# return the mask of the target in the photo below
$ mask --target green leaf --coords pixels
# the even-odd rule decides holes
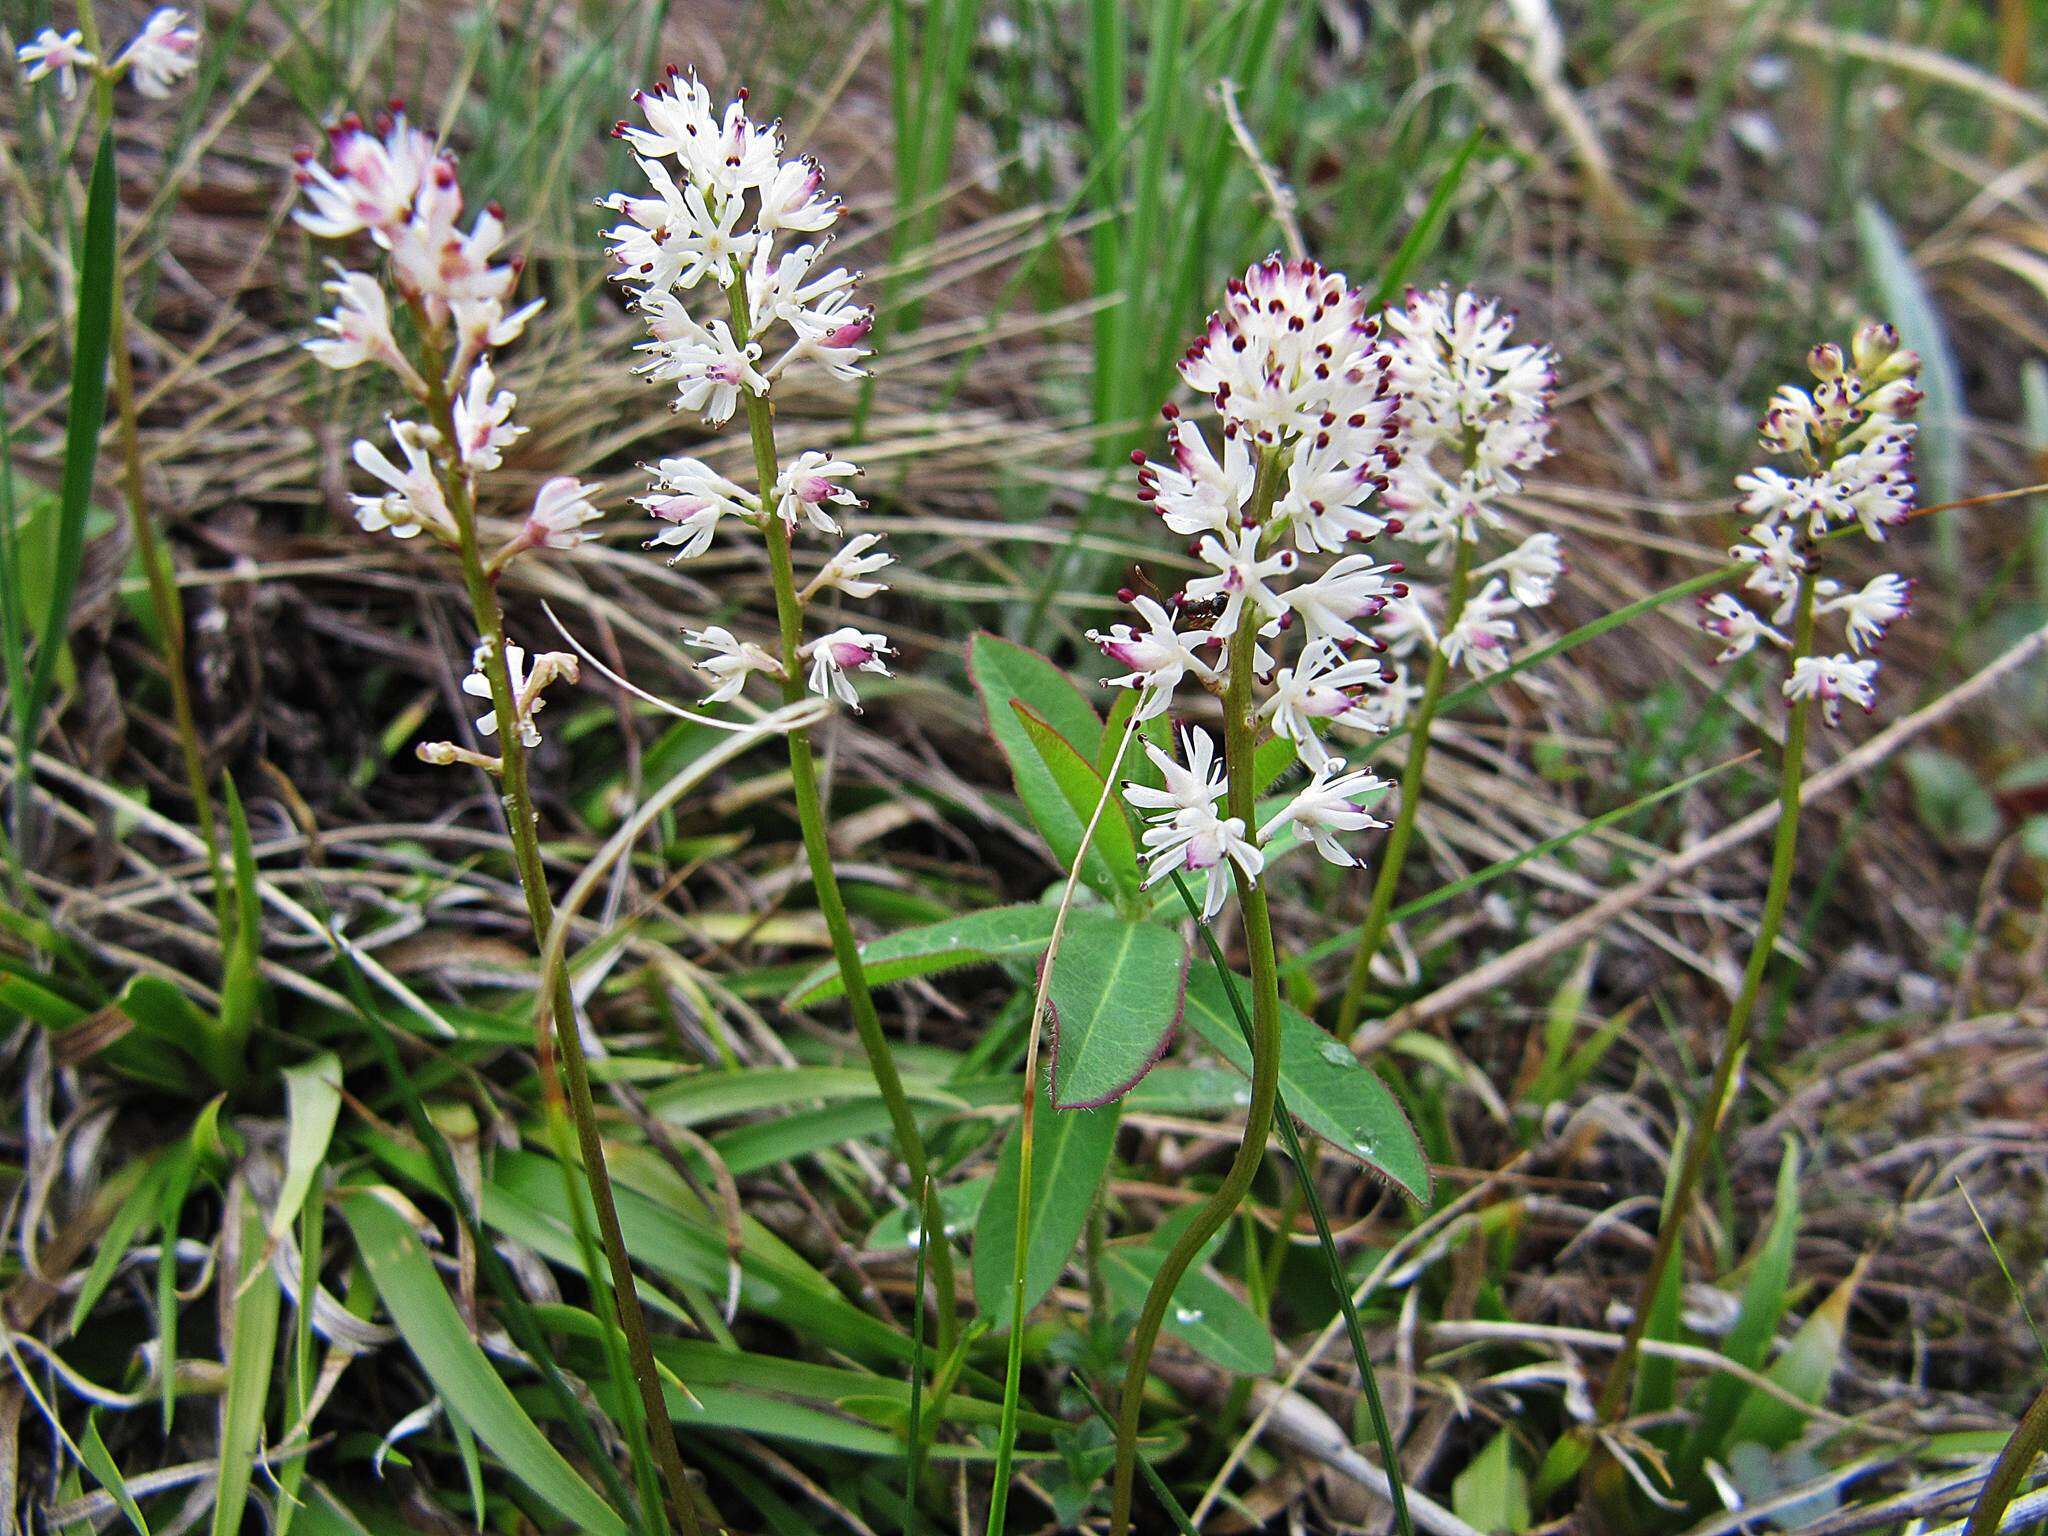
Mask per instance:
[[[167,1165],[178,1154],[171,1150],[153,1153],[126,1164],[108,1183],[109,1192],[125,1184],[127,1188],[101,1234],[93,1262],[87,1271],[70,1313],[68,1332],[75,1336],[111,1282],[130,1247],[156,1218]]]
[[[243,1203],[229,1202],[229,1221],[241,1221],[231,1329],[224,1361],[226,1386],[219,1406],[219,1479],[212,1526],[214,1536],[239,1536],[255,1459],[264,1431],[265,1410],[275,1372],[281,1291],[267,1254],[264,1229],[254,1205],[244,1194]]]
[[[1902,765],[1910,786],[1916,815],[1923,825],[1953,847],[1975,850],[1989,847],[1998,840],[2004,824],[1995,800],[1974,770],[1960,758],[1934,747],[1916,747],[1903,754]]]
[[[1177,1286],[1163,1320],[1164,1329],[1219,1366],[1239,1375],[1264,1375],[1274,1371],[1276,1360],[1272,1337],[1262,1320],[1242,1301],[1199,1267],[1189,1269]],[[1109,1246],[1104,1255],[1104,1272],[1112,1297],[1120,1308],[1139,1310],[1166,1255],[1160,1247],[1121,1243]]]
[[[1076,843],[1093,818],[1095,827],[1081,875],[1096,891],[1128,913],[1142,909],[1137,846],[1120,795],[1105,792],[1104,777],[1077,748],[1020,699],[1010,705],[1040,761],[1076,819]],[[1072,850],[1063,851],[1071,868]]]
[[[387,1313],[436,1391],[456,1410],[507,1471],[577,1529],[603,1536],[625,1536],[625,1522],[601,1501],[526,1414],[470,1334],[426,1252],[408,1221],[374,1191],[357,1191],[341,1201],[342,1212]]]
[[[1824,1398],[1841,1355],[1849,1309],[1868,1261],[1859,1260],[1848,1276],[1813,1310],[1767,1372],[1769,1379],[1806,1403],[1819,1404]],[[1776,1450],[1791,1444],[1806,1426],[1807,1416],[1777,1398],[1754,1392],[1747,1398],[1727,1438],[1731,1445],[1751,1440]]]
[[[1046,1015],[1052,1032],[1051,1099],[1058,1109],[1086,1109],[1104,1104],[1128,1091],[1159,1058],[1180,1018],[1187,977],[1188,948],[1178,933],[1156,924],[1079,911],[1070,912],[1060,948],[1053,956]]]
[[[50,690],[73,611],[72,599],[82,567],[85,527],[106,407],[107,373],[114,305],[118,289],[116,209],[118,196],[114,173],[113,132],[102,132],[88,186],[84,236],[76,288],[78,299],[68,403],[65,455],[50,606],[36,649],[25,703],[16,713],[32,743],[38,719]]]
[[[1047,904],[1024,904],[989,909],[884,935],[861,946],[862,966],[872,987],[955,969],[1041,954],[1048,945],[1058,910]],[[826,962],[815,969],[788,994],[787,1005],[801,1007],[843,996],[844,987],[836,963]]]
[[[1511,1432],[1502,1428],[1453,1481],[1452,1510],[1460,1518],[1480,1531],[1510,1535],[1528,1530],[1532,1522],[1528,1481],[1515,1456]]]
[[[880,1098],[871,1072],[865,1067],[758,1068],[695,1073],[647,1094],[647,1105],[669,1126],[692,1127],[767,1109]],[[903,1086],[911,1099],[957,1108],[967,1107],[953,1092],[935,1086],[906,1069]]]
[[[285,1171],[267,1232],[271,1243],[281,1241],[299,1214],[325,1160],[337,1121],[341,1101],[342,1071],[340,1061],[332,1052],[322,1052],[303,1064],[282,1070],[286,1091],[287,1146]]]
[[[218,1023],[221,1058],[233,1075],[222,1079],[222,1086],[236,1087],[246,1075],[246,1046],[268,1002],[260,968],[261,928],[256,869],[246,816],[232,777],[223,777],[223,790],[231,831],[234,929],[227,946],[221,990],[221,1005]]]
[[[1795,1141],[1787,1136],[1778,1177],[1771,1221],[1752,1264],[1735,1324],[1721,1345],[1721,1353],[1734,1364],[1753,1369],[1758,1368],[1783,1316],[1800,1219],[1800,1164]],[[1677,1485],[1687,1486],[1708,1457],[1720,1457],[1728,1447],[1728,1433],[1745,1403],[1759,1391],[1732,1374],[1716,1373],[1706,1384],[1691,1432],[1678,1461]]]
[[[1927,504],[1945,503],[1961,497],[1963,480],[1963,397],[1959,373],[1943,322],[1893,221],[1875,201],[1865,198],[1855,208],[1859,244],[1873,284],[1904,344],[1921,354],[1919,385],[1925,396],[1918,413],[1919,430],[1915,446],[1915,469],[1927,491]],[[1937,519],[1935,537],[1942,567],[1952,576],[1958,571],[1961,553],[1961,523],[1951,517]]]
[[[79,1451],[88,1471],[114,1499],[132,1528],[141,1536],[150,1536],[150,1529],[134,1499],[122,1472],[105,1445],[98,1427],[96,1411],[88,1415],[84,1433],[79,1442]]]
[[[1349,1048],[1283,1000],[1281,1004],[1281,1054],[1279,1088],[1291,1112],[1320,1137],[1365,1162],[1419,1202],[1428,1203],[1433,1185],[1427,1160],[1400,1104],[1378,1078]],[[1250,1075],[1251,1057],[1214,969],[1203,969],[1188,981],[1185,1014],[1187,1024],[1242,1074]],[[1232,978],[1242,997],[1250,998],[1250,983],[1240,976]]]
[[[1021,701],[1054,732],[1063,737],[1085,764],[1096,760],[1101,750],[1102,725],[1093,707],[1059,668],[1034,652],[985,633],[976,635],[969,645],[969,673],[982,702],[989,728],[1009,765],[1020,800],[1061,868],[1071,868],[1086,819],[1074,810],[1011,704]],[[1110,873],[1093,849],[1082,870],[1091,885],[1101,890]]]
[[[1055,1110],[1041,1094],[1034,1097],[1034,1145],[1028,1252],[1025,1269],[1024,1306],[1027,1314],[1040,1303],[1059,1278],[1081,1236],[1098,1189],[1109,1167],[1120,1111],[1115,1105],[1100,1111]],[[1021,1158],[1019,1127],[1014,1125],[1004,1144],[988,1194],[975,1225],[973,1251],[974,1288],[978,1313],[995,1328],[1010,1325],[1017,1214],[1018,1175]]]

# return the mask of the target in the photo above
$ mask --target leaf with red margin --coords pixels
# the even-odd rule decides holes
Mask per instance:
[[[1122,919],[1091,911],[1071,911],[1058,953],[1053,957],[1048,999],[1048,1021],[1052,1030],[1051,1098],[1057,1109],[1096,1108],[1127,1093],[1160,1058],[1181,1018],[1186,991],[1188,952],[1182,935],[1159,924]]]

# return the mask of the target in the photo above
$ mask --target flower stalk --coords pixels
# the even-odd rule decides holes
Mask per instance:
[[[1337,1014],[1335,1035],[1347,1044],[1356,1032],[1370,982],[1371,963],[1389,927],[1395,898],[1422,800],[1433,725],[1450,674],[1450,660],[1440,645],[1431,650],[1421,694],[1410,722],[1410,740],[1399,781],[1398,806],[1378,865],[1368,907]],[[1460,539],[1456,544],[1445,604],[1445,628],[1455,628],[1463,616],[1469,591],[1473,543]]]
[[[936,1352],[942,1358],[952,1352],[958,1333],[953,1255],[922,1137],[876,1009],[834,867],[813,743],[807,726],[785,732],[796,808],[811,879],[858,1035],[891,1122],[893,1134],[912,1187],[922,1192],[921,1224],[929,1235],[928,1256],[936,1299]],[[747,392],[744,401],[762,507],[758,522],[768,553],[776,609],[783,698],[789,704],[800,702],[806,690],[801,658],[807,597],[796,589],[788,526],[772,508],[781,473],[773,426],[773,404],[766,395]],[[736,284],[730,295],[733,335],[741,348],[749,344],[747,305]]]
[[[1837,726],[1843,699],[1874,709],[1878,661],[1866,655],[1909,608],[1911,581],[1887,572],[1854,589],[1819,573],[1823,542],[1835,533],[1859,527],[1875,543],[1911,515],[1916,493],[1910,470],[1918,404],[1917,355],[1900,347],[1896,330],[1880,322],[1860,329],[1848,349],[1823,343],[1808,355],[1813,387],[1783,386],[1773,398],[1759,429],[1762,447],[1797,460],[1798,476],[1762,465],[1737,477],[1742,511],[1756,519],[1729,555],[1750,569],[1744,587],[1769,603],[1761,614],[1726,591],[1701,599],[1702,629],[1726,643],[1715,660],[1724,664],[1761,648],[1786,652],[1787,674],[1779,690],[1789,706],[1778,790],[1779,812],[1763,909],[1742,979],[1720,1042],[1706,1093],[1693,1118],[1629,1327],[1595,1401],[1595,1424],[1608,1424],[1623,1414],[1656,1304],[1670,1279],[1711,1150],[1732,1101],[1754,1013],[1785,917],[1798,846],[1800,800],[1810,716],[1816,706],[1825,725]],[[1847,652],[1819,655],[1815,646],[1818,619],[1829,614],[1842,624]]]
[[[1132,1336],[1131,1354],[1118,1406],[1110,1536],[1123,1536],[1129,1529],[1134,1483],[1137,1436],[1151,1357],[1175,1288],[1206,1245],[1238,1209],[1256,1177],[1272,1127],[1278,1087],[1280,1012],[1278,968],[1266,891],[1256,877],[1234,862],[1233,869],[1249,955],[1252,986],[1251,1093],[1243,1136],[1222,1181],[1169,1251],[1149,1289]],[[1253,645],[1232,645],[1223,704],[1227,809],[1246,826],[1256,825],[1256,702],[1253,692]],[[1277,451],[1263,453],[1258,482],[1250,503],[1253,524],[1263,527],[1282,482]]]

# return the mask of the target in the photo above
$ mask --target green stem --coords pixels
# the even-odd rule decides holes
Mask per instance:
[[[2026,1472],[2048,1446],[2048,1386],[2033,1401],[1998,1456],[1964,1526],[1962,1536],[1995,1536]]]
[[[1346,1325],[1347,1335],[1363,1386],[1368,1412],[1389,1478],[1392,1504],[1399,1536],[1414,1536],[1392,1432],[1354,1298],[1322,1201],[1313,1181],[1314,1164],[1303,1145],[1284,1100],[1276,1095],[1275,1120],[1287,1153],[1297,1172],[1296,1200],[1304,1203],[1311,1217],[1330,1280]],[[1173,877],[1181,898],[1203,939],[1211,962],[1249,1046],[1253,1043],[1254,1027],[1221,949],[1185,881],[1177,872]],[[1276,1249],[1284,1253],[1291,1221],[1277,1233]]]
[[[1151,1355],[1176,1286],[1212,1236],[1228,1221],[1248,1192],[1263,1158],[1277,1099],[1280,1032],[1279,978],[1271,923],[1264,886],[1233,867],[1253,980],[1251,1097],[1244,1134],[1224,1179],[1169,1251],[1150,1287],[1133,1336],[1132,1353],[1119,1403],[1110,1536],[1126,1536],[1130,1521],[1139,1422]],[[1230,646],[1230,667],[1223,705],[1228,809],[1251,832],[1257,826],[1253,673],[1257,614],[1246,613]],[[1253,494],[1251,517],[1263,523],[1280,479],[1277,456],[1268,455]]]
[[[145,487],[133,366],[126,339],[126,308],[123,266],[117,245],[114,261],[109,356],[120,460],[120,482],[130,529],[144,572],[148,598],[157,628],[186,785],[206,855],[218,931],[224,947],[231,937],[232,905],[204,753],[199,740],[188,677],[183,609],[168,551],[150,514]],[[94,114],[101,135],[113,134],[114,110],[113,83],[103,64],[94,71]],[[93,5],[86,3],[77,10],[82,45],[97,56],[103,56]]]
[[[1421,803],[1433,721],[1441,704],[1450,666],[1440,644],[1432,648],[1421,698],[1412,719],[1409,748],[1400,779],[1397,817],[1383,847],[1368,910],[1338,1012],[1335,1034],[1347,1043],[1356,1030],[1370,981],[1370,966],[1389,925],[1394,900]],[[1442,624],[1445,635],[1459,621],[1469,593],[1473,542],[1462,538],[1457,541]]]
[[[1802,698],[1791,705],[1784,741],[1779,794],[1780,811],[1764,908],[1743,978],[1720,1045],[1707,1093],[1688,1131],[1677,1180],[1661,1221],[1653,1251],[1621,1349],[1608,1371],[1596,1403],[1596,1423],[1611,1423],[1623,1413],[1647,1328],[1679,1246],[1693,1200],[1728,1104],[1731,1087],[1745,1048],[1752,1018],[1788,903],[1796,852],[1810,700]],[[1809,564],[1795,597],[1795,625],[1790,665],[1811,653],[1814,630],[1815,571]]]
[[[923,1224],[935,1239],[929,1249],[936,1300],[936,1343],[941,1356],[950,1353],[957,1335],[956,1286],[952,1253],[922,1137],[876,1009],[833,864],[812,741],[807,727],[786,732],[793,793],[812,882],[860,1041],[889,1114],[897,1146],[913,1189],[924,1191]],[[805,694],[801,658],[804,605],[795,585],[788,530],[774,504],[779,471],[771,400],[746,390],[743,395],[753,449],[761,507],[760,526],[768,551],[778,622],[783,694],[787,703],[799,703]],[[739,282],[728,289],[733,335],[742,347],[749,341],[748,312]]]
[[[665,1400],[620,1221],[601,1136],[572,994],[564,971],[548,1004],[554,1021],[552,1042],[544,1025],[537,1047],[544,1095],[555,1081],[550,1059],[557,1045],[579,1154],[596,1213],[619,1321],[652,1447],[682,1529],[693,1536],[702,1528]],[[555,920],[538,833],[526,751],[517,724],[518,714],[506,660],[503,615],[478,544],[475,507],[467,475],[452,466],[443,478],[473,620],[485,649],[484,670],[499,725],[500,781],[516,865],[536,942],[545,948]],[[456,435],[438,347],[429,347],[426,369],[429,418],[445,444],[454,444]],[[581,1206],[571,1199],[572,1215]]]

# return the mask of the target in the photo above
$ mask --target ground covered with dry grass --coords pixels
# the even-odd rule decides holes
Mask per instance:
[[[174,100],[123,103],[115,164],[138,431],[132,486],[167,540],[205,769],[246,807],[247,946],[229,941],[194,821],[115,435],[100,454],[48,721],[1,744],[13,882],[0,953],[9,1101],[0,1503],[22,1529],[585,1529],[524,1433],[605,1504],[629,1469],[624,1392],[562,1190],[533,1041],[535,952],[492,781],[415,760],[419,739],[468,740],[470,621],[452,563],[354,526],[350,450],[393,402],[304,355],[326,251],[293,225],[292,152],[341,112],[402,94],[504,211],[547,312],[498,363],[527,426],[479,515],[508,535],[551,474],[601,486],[602,538],[504,575],[511,635],[588,654],[660,699],[704,691],[682,626],[773,632],[767,569],[745,549],[670,568],[644,549],[640,462],[689,451],[737,478],[751,466],[743,432],[708,437],[631,371],[640,329],[610,288],[593,204],[628,168],[607,130],[662,61],[754,90],[850,205],[834,256],[864,268],[878,315],[872,384],[809,383],[780,404],[784,452],[859,442],[867,516],[900,560],[869,612],[902,655],[820,739],[838,876],[866,940],[999,904],[1055,900],[1066,873],[1022,808],[967,671],[969,637],[997,634],[1091,678],[1124,581],[1176,585],[1191,563],[1134,503],[1128,465],[1223,279],[1283,240],[1260,154],[1311,251],[1369,285],[1403,252],[1412,279],[1498,292],[1560,357],[1556,452],[1509,509],[1565,541],[1572,571],[1528,643],[1569,642],[1440,719],[1404,900],[1540,851],[1396,924],[1374,968],[1364,1052],[1406,1109],[1435,1177],[1426,1205],[1321,1142],[1316,1178],[1369,1336],[1420,1529],[1899,1532],[1960,1521],[2039,1380],[2048,1144],[2048,504],[2008,498],[1919,520],[1844,569],[1908,569],[1917,604],[1887,645],[1880,711],[1815,736],[1793,904],[1685,1250],[1683,1309],[1606,1451],[1637,1492],[1561,1471],[1630,1316],[1664,1191],[1758,924],[1783,708],[1762,671],[1711,666],[1692,599],[1645,601],[1723,564],[1759,408],[1813,342],[1885,314],[1932,363],[1918,468],[1927,505],[2029,485],[2048,446],[2048,115],[2036,8],[1941,5],[1095,5],[441,7],[212,5],[198,81]],[[568,921],[570,969],[632,1247],[705,1515],[734,1530],[981,1528],[1007,1332],[978,1330],[941,1362],[914,1305],[926,1261],[882,1110],[840,1005],[789,1001],[828,952],[778,751],[741,754],[657,819]],[[1379,1458],[1293,1167],[1276,1155],[1203,1269],[1217,1315],[1161,1345],[1144,1452],[1202,1531],[1390,1529]],[[1213,1187],[1239,1134],[1233,1072],[1187,1029],[1119,1112],[1094,1227],[1027,1328],[1013,1531],[1100,1521],[1110,1438],[1083,1388],[1108,1391],[1158,1237]],[[14,619],[38,635],[60,579],[61,496],[92,126],[79,109],[12,83],[0,93],[0,308]],[[944,1188],[960,1192],[963,1318],[985,1318],[976,1211],[1014,1129],[1035,966],[1029,956],[911,980],[881,998]],[[553,702],[533,764],[547,869],[559,895],[646,797],[720,739],[613,686],[593,667]],[[1272,892],[1288,999],[1328,1024],[1368,889],[1357,872],[1300,864]],[[1694,1485],[1657,1482],[1718,1380],[1739,1388],[1740,1422]],[[496,1292],[411,1110],[436,1127],[518,1294]],[[956,1372],[906,1502],[907,1383]],[[588,1421],[575,1426],[505,1321],[521,1306]],[[251,1025],[228,1061],[178,1046],[251,997]],[[1731,1329],[1776,1263],[1756,1352],[1731,1366]],[[10,43],[47,19],[10,3]]]

